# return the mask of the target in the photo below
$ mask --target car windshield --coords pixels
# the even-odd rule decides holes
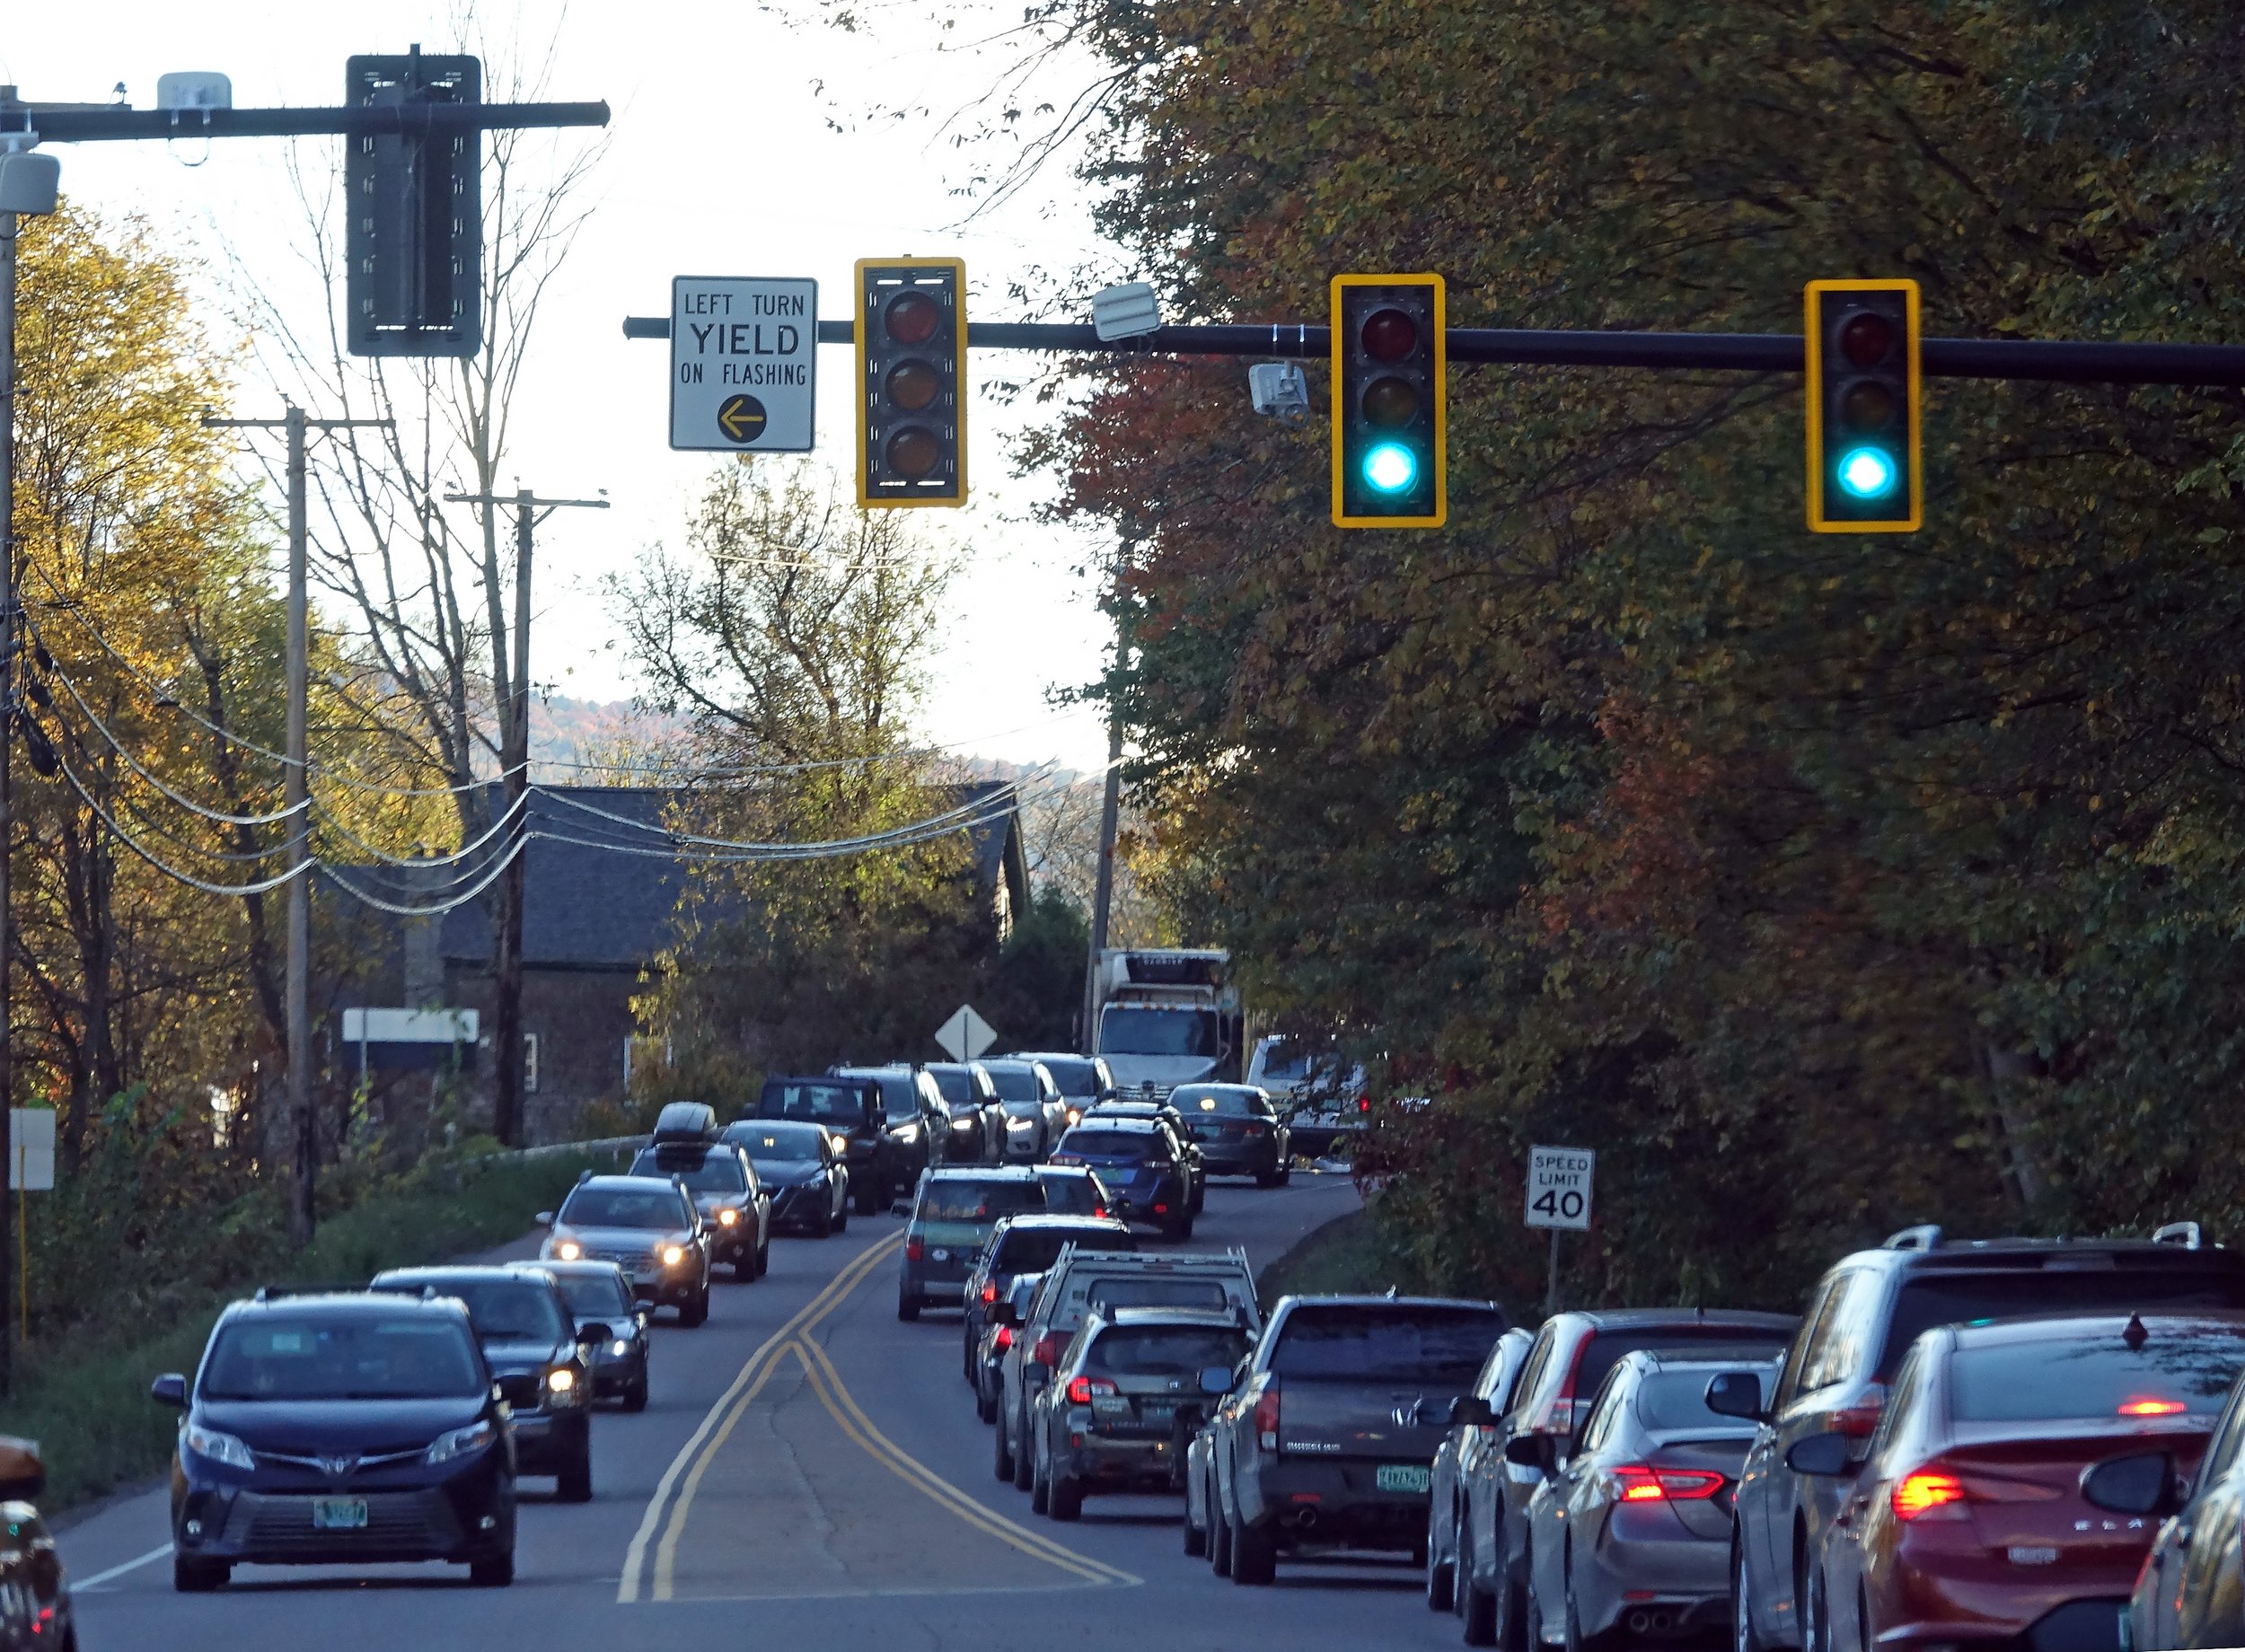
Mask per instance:
[[[402,1288],[433,1287],[437,1295],[457,1298],[466,1305],[471,1325],[479,1337],[486,1340],[552,1342],[568,1340],[575,1331],[550,1289],[538,1281],[509,1277],[481,1277],[461,1274],[412,1278],[403,1282]]]
[[[1219,1053],[1220,1035],[1217,1014],[1206,1010],[1110,1006],[1100,1018],[1099,1053],[1182,1057],[1211,1057]]]
[[[1948,1386],[1951,1416],[1959,1422],[2006,1423],[2152,1418],[2179,1414],[2209,1414],[2219,1410],[2245,1361],[2245,1328],[2160,1327],[2135,1349],[2120,1340],[2010,1340],[1957,1348],[1949,1362]]]
[[[1043,1063],[1061,1094],[1071,1097],[1081,1097],[1096,1094],[1100,1088],[1097,1069],[1093,1061],[1082,1059],[1044,1059]]]
[[[993,1223],[1000,1217],[1025,1211],[1041,1211],[1043,1208],[1043,1187],[1037,1179],[989,1179],[935,1177],[927,1182],[916,1216],[920,1221]]]
[[[1222,1280],[1140,1275],[1110,1277],[1093,1280],[1087,1292],[1086,1302],[1090,1308],[1107,1309],[1135,1306],[1189,1308],[1224,1311],[1233,1305]]]
[[[1088,1215],[1105,1210],[1110,1200],[1104,1186],[1091,1172],[1061,1170],[1043,1173],[1041,1178],[1044,1191],[1046,1209],[1055,1214]]]
[[[746,1175],[738,1158],[730,1151],[686,1158],[656,1149],[642,1152],[635,1161],[629,1173],[635,1176],[665,1179],[677,1174],[695,1191],[708,1193],[738,1193],[747,1190]]]
[[[2138,1313],[2245,1308],[2245,1281],[2202,1272],[2124,1267],[2116,1269],[2056,1269],[1947,1275],[1927,1270],[1909,1277],[1902,1286],[1876,1372],[1879,1381],[1890,1381],[1912,1343],[1927,1329],[1979,1320],[2091,1312]]]
[[[1019,1067],[999,1064],[988,1068],[998,1095],[1003,1102],[1034,1103],[1043,1099],[1034,1069],[1025,1066]]]
[[[1261,1070],[1263,1077],[1290,1083],[1305,1080],[1312,1076],[1313,1064],[1329,1071],[1335,1059],[1329,1053],[1320,1054],[1306,1045],[1290,1041],[1281,1041],[1269,1048],[1264,1054]]]
[[[735,1136],[728,1132],[728,1138],[746,1151],[755,1161],[804,1161],[822,1158],[821,1132],[814,1127],[775,1124],[768,1128],[750,1127]]]
[[[929,1072],[936,1084],[938,1092],[946,1103],[955,1106],[975,1105],[977,1098],[972,1075],[964,1068],[931,1068]]]
[[[559,1221],[563,1226],[650,1229],[677,1229],[689,1224],[677,1192],[665,1186],[649,1186],[645,1191],[618,1188],[583,1187],[572,1192],[559,1213]]]
[[[1176,1375],[1195,1373],[1212,1366],[1236,1366],[1248,1348],[1245,1331],[1216,1327],[1173,1326],[1112,1327],[1100,1335],[1087,1354],[1083,1368],[1128,1375]]]
[[[1254,1091],[1243,1088],[1211,1086],[1183,1086],[1171,1094],[1171,1104],[1189,1120],[1197,1113],[1233,1117],[1269,1117],[1272,1112],[1271,1104]]]
[[[1774,1368],[1766,1366],[1734,1366],[1711,1365],[1658,1369],[1648,1374],[1641,1382],[1636,1401],[1637,1416],[1643,1428],[1655,1433],[1687,1430],[1752,1433],[1754,1425],[1711,1411],[1705,1402],[1709,1383],[1724,1370],[1748,1369],[1758,1377],[1765,1393],[1774,1383]]]
[[[1320,1380],[1424,1384],[1466,1391],[1506,1324],[1501,1313],[1487,1308],[1365,1305],[1297,1307],[1287,1319],[1270,1361],[1269,1370],[1282,1377]]]
[[[854,1127],[863,1123],[866,1112],[862,1085],[855,1083],[802,1081],[767,1083],[757,1111],[762,1117],[791,1119]],[[909,1077],[900,1075],[900,1078],[909,1086]]]
[[[1063,1134],[1058,1151],[1082,1156],[1140,1162],[1168,1156],[1159,1137],[1151,1131],[1098,1130],[1076,1128]]]
[[[1041,1227],[1009,1230],[1000,1240],[992,1271],[1006,1274],[1042,1271],[1056,1260],[1061,1246],[1071,1243],[1109,1251],[1135,1251],[1135,1235],[1105,1227]]]
[[[573,1315],[581,1318],[596,1318],[616,1314],[629,1317],[633,1311],[633,1301],[621,1279],[612,1273],[557,1273],[556,1279]]]
[[[224,1401],[466,1398],[481,1394],[487,1379],[471,1340],[455,1317],[354,1315],[261,1317],[223,1326],[205,1362],[198,1390],[204,1398]]]

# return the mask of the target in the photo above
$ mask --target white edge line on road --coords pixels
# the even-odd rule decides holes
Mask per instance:
[[[168,1542],[137,1558],[82,1579],[66,1580],[73,1594],[89,1592],[128,1574],[167,1557],[172,1553],[172,1544]]]

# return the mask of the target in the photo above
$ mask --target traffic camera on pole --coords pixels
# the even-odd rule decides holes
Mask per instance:
[[[359,134],[346,138],[346,329],[349,351],[359,356],[473,356],[482,346],[480,132],[471,127],[388,135]],[[473,56],[423,56],[417,48],[403,56],[353,56],[348,61],[346,105],[413,109],[482,102],[480,64]]]
[[[966,434],[964,385],[967,343],[964,262],[955,259],[860,259],[856,266],[857,310],[858,501],[863,507],[958,506],[966,497]]]
[[[1446,286],[1439,275],[1339,275],[1332,279],[1332,516],[1339,527],[1423,528],[1442,526],[1447,515]]]
[[[1915,532],[1923,523],[1919,286],[1911,279],[1811,281],[1806,290],[1805,344],[1808,420],[1808,522],[1818,532]]]

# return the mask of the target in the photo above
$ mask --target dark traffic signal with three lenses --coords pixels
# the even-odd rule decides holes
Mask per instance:
[[[856,331],[858,367],[858,499],[864,507],[963,505],[966,493],[966,426],[963,381],[966,360],[964,263],[955,259],[895,259],[858,261]]]
[[[1921,526],[1923,500],[1920,428],[1919,291],[1915,280],[1812,281],[1806,290],[1809,527],[1818,532],[1909,532]]]
[[[1337,276],[1331,281],[1333,408],[1332,515],[1342,527],[1438,527],[1446,520],[1446,304],[1443,277],[1432,274]]]

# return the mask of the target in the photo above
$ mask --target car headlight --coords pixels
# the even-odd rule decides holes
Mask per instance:
[[[622,1358],[629,1355],[631,1344],[627,1340],[620,1339],[613,1341],[611,1346],[611,1355],[616,1358]]]
[[[182,1427],[181,1437],[188,1449],[224,1465],[247,1470],[255,1468],[254,1458],[246,1444],[235,1437],[190,1422]]]
[[[447,1432],[434,1441],[424,1454],[425,1462],[431,1464],[440,1463],[475,1453],[492,1444],[497,1437],[496,1424],[487,1419]]]
[[[555,1402],[566,1405],[577,1402],[580,1393],[577,1373],[568,1366],[559,1366],[549,1370],[544,1382],[550,1397]]]
[[[687,1254],[683,1247],[675,1243],[664,1245],[661,1249],[660,1254],[663,1263],[668,1267],[675,1267],[682,1264]]]
[[[1033,1121],[1026,1119],[1015,1118],[1008,1118],[1006,1128],[1009,1130],[1025,1130],[1033,1128]]]
[[[577,1261],[584,1255],[581,1244],[573,1239],[561,1239],[553,1243],[553,1253],[557,1259],[564,1261]]]
[[[717,1214],[720,1226],[730,1226],[736,1225],[740,1219],[740,1214],[737,1209],[729,1207],[720,1208]]]
[[[1072,1126],[1081,1121],[1083,1114],[1082,1109],[1072,1107],[1066,1109],[1066,1114],[1069,1124]]]

